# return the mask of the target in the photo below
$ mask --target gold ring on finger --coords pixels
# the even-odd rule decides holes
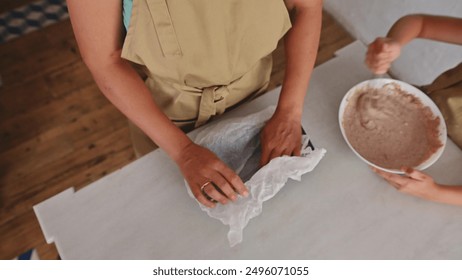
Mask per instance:
[[[205,182],[204,184],[202,184],[200,188],[201,192],[204,192],[205,187],[211,183],[211,181],[209,181]]]

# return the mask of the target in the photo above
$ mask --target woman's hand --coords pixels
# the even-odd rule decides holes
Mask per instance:
[[[399,57],[401,50],[401,46],[398,42],[393,39],[389,38],[378,38],[370,44],[369,44],[365,62],[369,69],[376,74],[384,74],[388,71],[391,66],[391,63]]]
[[[207,149],[191,142],[191,143],[184,147],[176,161],[193,194],[199,202],[206,206],[211,208],[215,207],[215,202],[219,202],[225,205],[230,200],[234,201],[237,200],[237,193],[243,196],[248,196],[248,190],[238,175],[224,163],[213,153]]]
[[[300,156],[301,150],[301,123],[300,118],[289,113],[283,113],[276,111],[270,120],[266,124],[261,133],[261,139],[262,155],[260,161],[260,167],[265,165],[274,158],[286,155]]]
[[[285,34],[284,39],[286,65],[284,78],[281,91],[278,102],[278,107],[275,113],[265,126],[261,134],[262,156],[260,160],[260,166],[266,165],[273,158],[285,155],[289,155],[299,156],[301,151],[301,118],[305,96],[307,92],[309,82],[316,58],[319,42],[322,20],[322,0],[284,0],[287,8],[292,16],[292,28]]]
[[[373,167],[370,168],[377,174],[382,177],[394,187],[401,192],[422,198],[428,200],[438,200],[441,191],[441,187],[428,175],[419,171],[415,170],[411,168],[404,168],[405,176],[400,175],[386,172]]]

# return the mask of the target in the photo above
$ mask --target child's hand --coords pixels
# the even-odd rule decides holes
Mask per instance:
[[[440,192],[441,187],[428,175],[424,173],[415,170],[411,168],[406,168],[402,170],[405,171],[405,176],[400,175],[386,172],[373,167],[370,168],[377,174],[382,177],[394,187],[401,192],[405,193],[425,199],[434,201],[438,199]]]
[[[375,41],[369,44],[365,62],[369,69],[376,74],[383,74],[387,72],[390,67],[392,62],[399,57],[401,49],[401,45],[396,41],[390,38],[385,38],[381,37],[376,39]]]

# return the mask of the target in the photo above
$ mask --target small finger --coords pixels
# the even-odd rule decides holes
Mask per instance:
[[[373,69],[377,69],[385,65],[382,61],[374,61],[370,63],[369,62],[368,66]]]
[[[374,74],[378,75],[382,75],[386,74],[388,69],[378,69],[374,71]]]
[[[393,56],[391,52],[383,52],[376,54],[375,57],[377,60],[385,61],[383,60],[390,61],[391,61]]]
[[[379,63],[375,62],[373,63],[367,63],[367,66],[370,70],[376,74],[383,74],[387,72],[391,65],[392,64],[386,63]]]
[[[279,153],[279,157],[284,156],[291,156],[293,153],[294,148],[286,148],[282,150]]]
[[[390,65],[384,65],[386,66],[376,67],[374,73],[375,71],[375,74],[381,75],[387,73],[388,69],[389,71]]]
[[[275,158],[282,156],[284,151],[286,150],[279,150],[273,149],[271,152],[269,159],[269,161],[273,160]]]
[[[407,183],[409,179],[397,174],[386,172],[377,168],[372,168],[373,171],[380,176],[386,180],[391,183],[398,184],[396,185],[402,186]]]
[[[301,143],[298,143],[296,147],[293,149],[292,154],[294,156],[301,156]]]
[[[385,180],[386,181],[392,186],[396,189],[399,190],[402,188],[402,185],[399,184],[394,181],[386,179],[387,178],[384,178]]]
[[[372,65],[373,67],[373,68],[377,69],[381,69],[385,68],[387,69],[391,66],[391,62],[389,61],[377,61],[376,63]]]
[[[372,62],[371,58],[368,57],[370,56],[366,56],[365,61],[364,61],[367,66],[370,67],[372,65],[371,60]]]

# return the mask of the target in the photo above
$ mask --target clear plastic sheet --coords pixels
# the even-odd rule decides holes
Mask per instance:
[[[301,175],[313,170],[325,154],[326,150],[318,148],[313,150],[308,146],[309,138],[304,134],[302,141],[302,154],[299,158],[286,156],[273,159],[265,166],[259,169],[259,161],[261,153],[260,148],[259,134],[265,123],[274,113],[275,107],[273,106],[254,114],[239,118],[224,120],[208,127],[198,133],[194,140],[198,144],[211,150],[242,178],[250,193],[247,198],[241,197],[235,202],[224,205],[219,204],[214,208],[208,208],[199,203],[200,207],[211,217],[218,219],[230,227],[228,234],[229,243],[231,247],[241,243],[243,239],[243,231],[250,219],[259,215],[262,211],[262,204],[276,195],[289,179],[301,181]],[[194,197],[189,188],[186,184],[189,194]]]

